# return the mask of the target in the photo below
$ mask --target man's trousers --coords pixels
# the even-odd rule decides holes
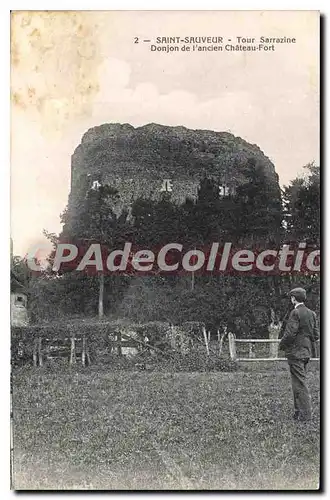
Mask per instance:
[[[309,420],[311,417],[311,400],[309,392],[306,381],[307,367],[309,359],[288,359],[291,376],[293,393],[294,401],[295,417],[299,420]]]

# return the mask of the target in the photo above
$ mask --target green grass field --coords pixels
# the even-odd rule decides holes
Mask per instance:
[[[291,389],[289,375],[283,364],[275,372],[273,364],[262,371],[248,370],[229,373],[177,373],[110,371],[94,367],[85,370],[64,368],[59,370],[24,368],[13,372],[14,446],[14,462],[13,485],[14,489],[135,489],[139,490],[172,489],[319,489],[319,371],[311,366],[309,377],[314,409],[313,421],[309,423],[297,423],[291,420],[292,412]]]

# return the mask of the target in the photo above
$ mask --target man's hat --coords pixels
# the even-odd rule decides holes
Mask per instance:
[[[306,290],[303,288],[297,287],[299,288],[295,288],[290,291],[290,296],[294,296],[297,301],[302,302],[306,300]]]

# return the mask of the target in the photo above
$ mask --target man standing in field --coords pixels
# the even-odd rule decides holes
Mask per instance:
[[[291,301],[294,307],[290,314],[283,336],[279,345],[280,349],[284,350],[287,357],[291,375],[295,411],[293,418],[300,421],[306,421],[311,419],[311,400],[308,388],[306,382],[307,366],[313,350],[315,342],[319,339],[319,335],[317,322],[316,313],[305,306],[306,292],[304,288],[296,288],[290,291]]]

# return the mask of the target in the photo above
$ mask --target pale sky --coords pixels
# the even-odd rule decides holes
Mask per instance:
[[[319,14],[315,11],[222,12],[178,11],[100,12],[18,12],[12,15],[12,123],[11,153],[11,230],[15,254],[25,255],[31,247],[44,240],[41,230],[60,233],[60,214],[66,206],[69,192],[71,155],[88,128],[105,123],[128,123],[139,126],[152,122],[167,125],[181,125],[192,128],[228,131],[258,146],[274,163],[281,185],[289,183],[309,161],[319,161]],[[155,41],[156,36],[222,36],[236,42],[235,37],[296,37],[296,44],[277,44],[274,52],[151,52],[149,43],[134,43],[134,37]]]

